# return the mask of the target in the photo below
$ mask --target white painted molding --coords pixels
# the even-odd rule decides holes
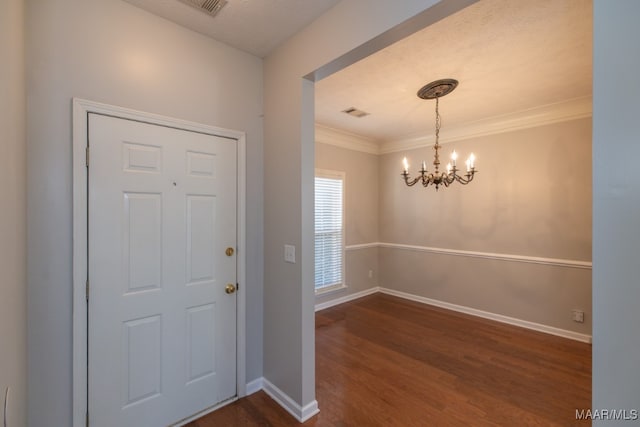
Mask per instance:
[[[246,384],[245,388],[246,392],[245,396],[248,396],[257,392],[263,389],[264,378],[260,377]]]
[[[524,255],[506,254],[471,251],[410,245],[390,243],[378,243],[379,247],[440,254],[466,257],[490,259],[504,261],[538,264],[571,268],[588,269],[592,269],[592,263],[588,261],[584,261],[528,256]]]
[[[553,258],[526,256],[526,255],[494,253],[475,251],[469,251],[453,249],[391,243],[381,242],[372,242],[369,243],[345,246],[345,250],[348,251],[372,248],[376,247],[381,248],[389,248],[447,255],[489,259],[504,261],[538,264],[561,267],[584,269],[592,269],[592,262],[588,261],[573,260]]]
[[[331,145],[346,149],[377,155],[379,154],[379,143],[372,139],[345,131],[332,128],[323,125],[317,124],[315,126],[315,142]]]
[[[592,117],[592,97],[582,97],[563,102],[476,121],[456,127],[447,127],[446,132],[441,136],[439,141],[441,144],[525,129],[578,119]],[[379,148],[379,153],[384,154],[421,148],[433,145],[435,141],[435,135],[428,135],[383,142]]]
[[[345,251],[359,250],[362,249],[376,248],[379,247],[380,243],[378,242],[373,242],[369,243],[351,245],[346,245],[345,247]]]
[[[589,117],[592,117],[592,98],[588,96],[530,109],[488,118],[452,127],[448,127],[445,134],[440,137],[441,144],[520,130]],[[388,141],[379,141],[342,130],[332,128],[324,125],[315,124],[315,142],[337,146],[343,148],[377,155],[409,150],[432,146],[435,141],[435,135],[424,135]]]
[[[302,407],[289,396],[265,378],[263,378],[263,390],[275,401],[300,422],[302,423],[319,413],[318,405],[316,400],[314,400],[308,404]]]
[[[315,304],[315,312],[317,312],[334,306],[348,302],[354,300],[379,292],[379,287],[376,286],[371,288],[348,295],[340,297],[321,303]]]
[[[379,292],[390,295],[413,301],[475,316],[495,321],[525,328],[582,342],[588,343],[592,343],[592,336],[550,326],[506,316],[459,305],[432,299],[403,292],[387,288],[380,287]]]

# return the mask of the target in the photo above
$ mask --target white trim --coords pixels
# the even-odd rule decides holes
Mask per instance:
[[[237,298],[237,392],[239,397],[246,394],[245,376],[246,372],[245,360],[246,356],[246,291],[246,208],[246,137],[244,132],[220,128],[105,104],[74,98],[72,103],[73,107],[73,277],[73,372],[72,388],[73,400],[72,405],[73,427],[83,427],[86,423],[87,393],[87,308],[85,296],[85,285],[87,278],[87,175],[85,151],[87,144],[87,118],[89,113],[101,114],[229,138],[237,140],[238,166],[238,194],[237,279],[241,286]]]
[[[592,113],[592,98],[588,96],[574,99],[554,104],[547,105],[527,110],[484,119],[454,127],[447,127],[446,131],[440,137],[441,144],[525,129],[543,126],[561,122],[590,117]],[[384,154],[420,148],[434,145],[435,135],[421,136],[389,141],[380,144],[379,153]]]
[[[280,389],[265,378],[263,378],[263,389],[271,398],[288,412],[295,418],[302,423],[319,413],[318,404],[316,400],[314,400],[308,404],[302,407],[289,396]]]
[[[592,336],[550,326],[528,321],[493,313],[455,304],[432,299],[403,292],[382,287],[380,287],[379,292],[409,300],[479,317],[524,328],[587,343],[592,343]]]
[[[361,291],[324,302],[315,305],[315,312],[316,312],[338,305],[370,295],[374,294],[380,291],[378,286],[372,288]]]
[[[336,146],[345,149],[367,153],[376,155],[380,154],[380,146],[375,140],[359,135],[342,130],[336,129],[315,123],[315,142]]]
[[[537,127],[584,118],[592,117],[592,96],[587,96],[507,114],[483,119],[453,127],[448,127],[439,140],[441,144]],[[315,142],[332,145],[345,149],[378,155],[410,150],[431,146],[435,143],[435,135],[420,135],[394,140],[382,141],[316,123],[315,128]]]
[[[371,243],[357,244],[344,246],[346,251],[365,249],[376,248],[380,247],[380,242],[373,242]]]
[[[347,288],[347,285],[343,283],[338,283],[340,284],[328,285],[330,286],[325,286],[318,288],[315,289],[315,295],[318,296],[322,296],[334,293],[342,290]]]
[[[562,337],[586,343],[592,343],[592,336],[550,326],[528,321],[464,306],[441,301],[383,287],[375,287],[370,289],[340,298],[316,305],[315,311],[317,312],[337,305],[355,300],[378,292],[429,305],[434,306],[483,318],[532,330]]]
[[[363,244],[346,246],[345,250],[356,250],[376,247],[381,248],[388,248],[440,254],[447,255],[489,259],[504,261],[538,264],[553,266],[570,268],[587,269],[592,269],[592,261],[586,261],[530,256],[514,254],[506,254],[463,250],[431,247],[381,242],[374,242]]]
[[[257,392],[261,390],[263,390],[264,378],[260,377],[246,384],[246,392],[245,396],[248,396]]]

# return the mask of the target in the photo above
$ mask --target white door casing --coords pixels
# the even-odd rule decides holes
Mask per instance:
[[[243,223],[236,228],[236,222],[243,219],[243,193],[236,204],[236,186],[241,194],[245,186],[237,169],[236,152],[244,153],[236,140],[197,131],[187,131],[167,126],[166,118],[156,125],[91,113],[85,104],[81,110],[85,112],[91,150],[88,195],[88,276],[91,282],[88,317],[88,374],[80,369],[82,332],[80,295],[81,257],[77,257],[78,229],[77,210],[74,216],[74,425],[84,424],[82,398],[89,409],[91,425],[166,425],[179,421],[244,392],[242,367],[235,364],[244,360],[243,345],[236,346],[236,300],[238,296],[238,333],[243,336],[244,299],[242,293],[227,294],[224,289],[228,283],[234,284],[244,276]],[[230,257],[224,253],[227,246],[240,250]],[[81,379],[84,373],[85,380],[83,393]]]

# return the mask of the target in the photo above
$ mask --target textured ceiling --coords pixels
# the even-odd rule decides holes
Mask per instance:
[[[556,103],[571,99],[592,96],[592,0],[482,0],[457,13],[321,81],[316,83],[316,121],[320,124],[382,141],[396,140],[433,134],[435,101],[420,100],[415,94],[425,83],[442,78],[456,78],[460,83],[456,90],[440,100],[443,135],[448,126],[454,126]],[[369,116],[357,119],[340,111],[353,107],[369,112]]]
[[[442,78],[454,78],[460,81],[458,88],[440,101],[443,137],[449,128],[592,95],[592,0],[481,0],[467,8],[408,37],[316,83],[316,122],[327,127],[346,131],[381,142],[415,138],[433,134],[435,102],[418,99],[416,93],[425,83]],[[232,0],[213,18],[177,0],[124,0],[146,10],[247,52],[263,57],[288,38],[303,28],[340,0]],[[341,112],[351,107],[368,112],[368,116],[357,118]],[[354,18],[367,19],[365,10],[362,15]]]
[[[177,0],[124,0],[129,3],[174,22],[262,58],[280,44],[306,26],[340,0],[230,0],[214,18]]]

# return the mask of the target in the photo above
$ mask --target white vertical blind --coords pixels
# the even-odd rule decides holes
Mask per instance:
[[[317,172],[315,181],[315,290],[341,285],[343,281],[343,259],[344,255],[343,232],[343,197],[344,177],[337,174],[330,176]]]

